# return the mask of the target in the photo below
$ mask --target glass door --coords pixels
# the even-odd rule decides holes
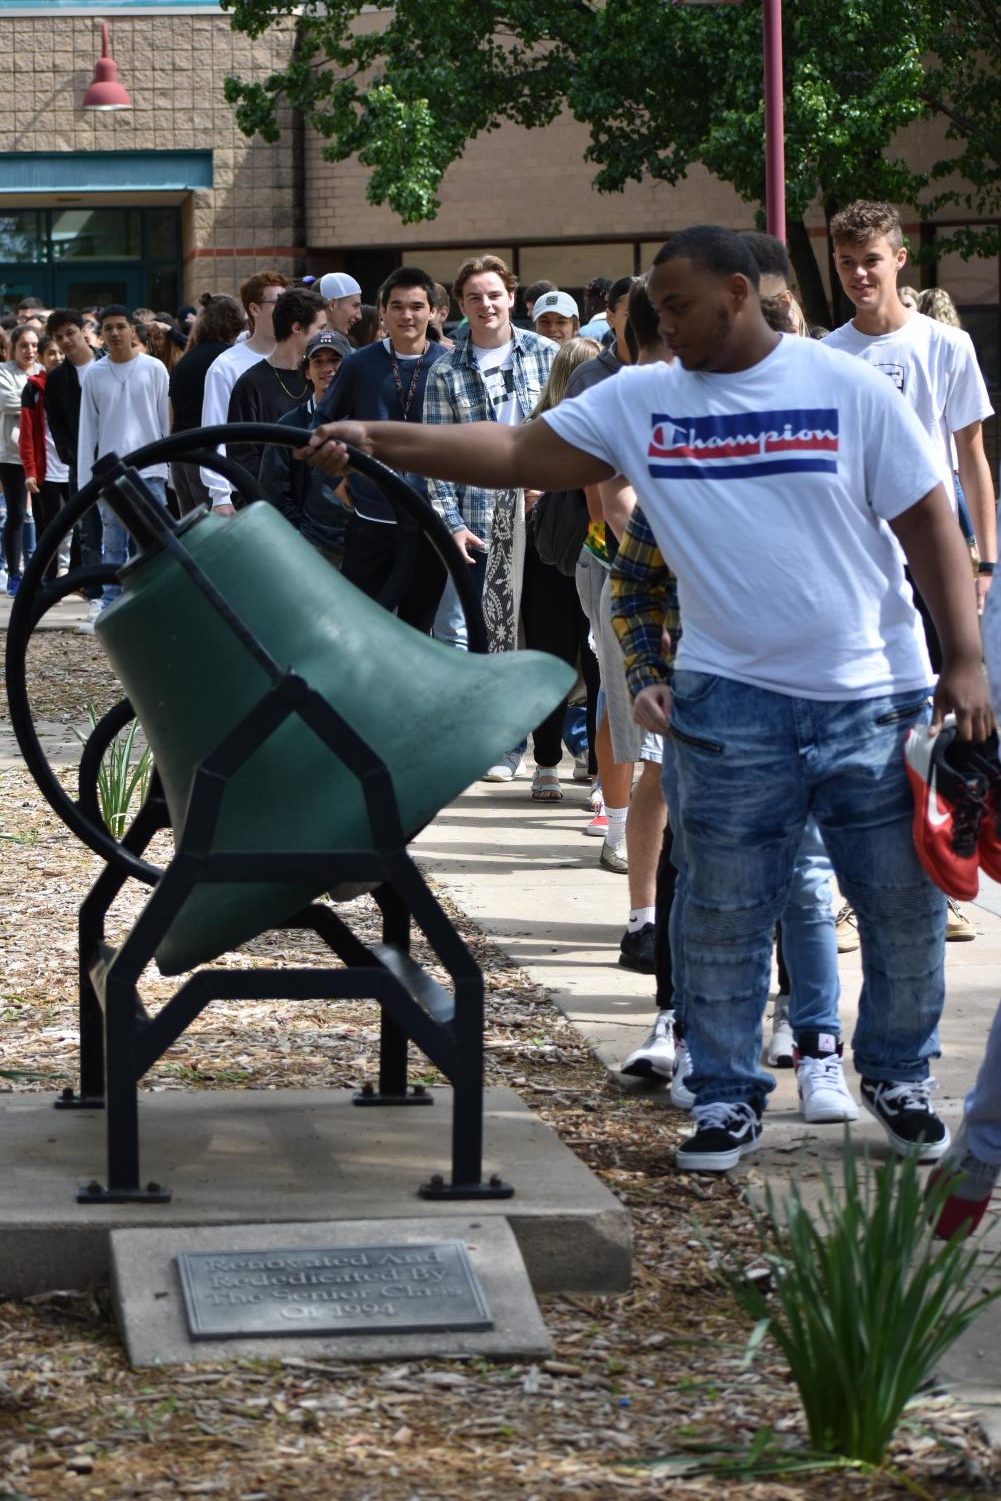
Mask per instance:
[[[64,264],[53,269],[53,283],[54,305],[76,308],[102,307],[112,303],[121,303],[130,309],[141,305],[142,276],[140,267],[69,266]]]

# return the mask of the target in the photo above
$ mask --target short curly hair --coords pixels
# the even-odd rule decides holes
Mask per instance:
[[[903,247],[903,234],[899,214],[891,204],[881,201],[858,200],[831,218],[830,233],[833,244],[846,243],[861,245],[877,237],[886,236],[895,251]]]

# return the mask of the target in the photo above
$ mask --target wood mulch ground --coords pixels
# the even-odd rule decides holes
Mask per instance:
[[[530,1365],[423,1361],[404,1364],[338,1365],[328,1361],[266,1361],[133,1372],[125,1361],[104,1294],[68,1290],[22,1301],[0,1301],[0,1501],[80,1496],[102,1501],[165,1496],[213,1497],[225,1501],[300,1501],[303,1495],[366,1501],[432,1501],[436,1498],[677,1497],[700,1501],[858,1501],[917,1495],[943,1500],[1001,1495],[1001,1457],[985,1442],[975,1418],[942,1394],[925,1393],[909,1410],[893,1451],[894,1474],[832,1469],[759,1476],[724,1469],[726,1454],[746,1450],[764,1427],[792,1454],[806,1445],[797,1399],[780,1360],[766,1348],[746,1367],[747,1322],[717,1286],[702,1236],[721,1249],[748,1244],[749,1214],[732,1182],[676,1174],[671,1150],[685,1127],[681,1116],[619,1092],[548,998],[458,912],[449,911],[487,972],[490,1081],[513,1086],[630,1209],[635,1232],[635,1277],[627,1295],[547,1298],[542,1308],[556,1348],[552,1361]],[[75,1081],[74,912],[98,865],[51,815],[22,767],[0,771],[0,1022],[0,1091],[54,1090]],[[377,1029],[373,1009],[351,1003],[215,1003],[147,1077],[150,1089],[356,1086],[376,1073]],[[51,724],[84,725],[88,700],[101,711],[118,696],[95,641],[60,632],[37,637],[31,650],[36,715]],[[282,933],[250,946],[255,964],[308,959],[310,935]],[[376,909],[365,898],[340,909],[364,937],[375,933]],[[154,1005],[176,985],[152,975],[144,992]],[[138,889],[124,894],[118,916],[124,928],[142,897]]]

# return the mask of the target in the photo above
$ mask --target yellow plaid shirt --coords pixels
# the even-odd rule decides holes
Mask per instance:
[[[638,504],[633,511],[611,569],[612,622],[623,649],[628,684],[634,699],[644,687],[670,682],[681,628],[676,579],[666,563]],[[665,627],[670,639],[670,651],[665,655]]]

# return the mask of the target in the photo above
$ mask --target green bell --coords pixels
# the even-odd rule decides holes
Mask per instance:
[[[468,655],[423,636],[355,589],[270,506],[260,502],[227,519],[202,513],[179,529],[184,547],[273,658],[305,679],[372,748],[389,768],[405,835],[409,839],[551,711],[572,684],[568,665],[543,653]],[[269,676],[211,605],[178,560],[162,549],[142,556],[122,572],[122,596],[99,617],[96,630],[151,746],[176,835],[184,825],[194,771],[272,687]],[[302,720],[293,713],[228,780],[211,849],[223,851],[364,851],[374,848],[360,782]],[[189,894],[155,955],[161,972],[169,976],[205,963],[288,919],[340,878],[332,869],[327,879],[309,883],[200,884]]]

